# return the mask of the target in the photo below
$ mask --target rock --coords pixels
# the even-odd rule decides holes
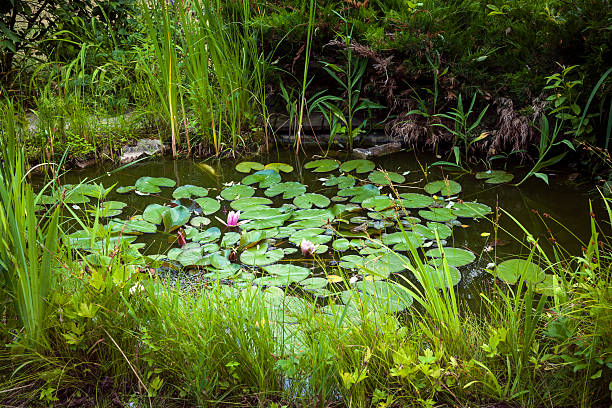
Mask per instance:
[[[142,157],[146,156],[150,156],[162,152],[163,145],[159,139],[140,139],[135,146],[127,146],[123,148],[122,155],[120,159],[121,163],[128,163],[136,160]]]
[[[399,142],[393,142],[380,145],[365,149],[363,148],[355,148],[352,153],[355,157],[363,159],[368,159],[374,157],[378,157],[387,155],[401,151],[402,147]]]

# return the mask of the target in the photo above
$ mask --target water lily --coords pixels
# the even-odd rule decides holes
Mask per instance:
[[[300,244],[301,251],[304,256],[313,256],[317,248],[315,244],[310,241],[303,238]]]
[[[180,247],[184,246],[187,243],[186,240],[185,236],[182,230],[180,228],[177,232],[177,242]]]
[[[240,211],[231,211],[228,213],[226,225],[229,227],[235,227],[239,225],[239,223]]]

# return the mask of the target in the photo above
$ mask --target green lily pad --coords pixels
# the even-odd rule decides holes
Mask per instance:
[[[361,203],[368,198],[373,197],[379,195],[379,191],[377,187],[370,184],[361,186],[346,188],[338,191],[338,196],[352,197],[350,202],[355,203]]]
[[[125,194],[133,191],[137,188],[134,186],[121,186],[116,189],[116,192],[120,194]]]
[[[517,283],[520,278],[524,276],[524,281],[531,284],[535,284],[541,282],[545,279],[545,272],[538,265],[523,259],[510,259],[499,264],[495,270],[496,276],[505,282],[511,284]]]
[[[283,258],[284,254],[283,249],[276,249],[268,251],[268,243],[261,243],[257,245],[246,250],[241,253],[240,258],[241,262],[246,265],[253,266],[263,266],[273,264],[277,262]]]
[[[382,310],[388,313],[396,313],[404,310],[412,305],[413,300],[407,289],[391,281],[361,281],[356,283],[356,288],[361,291],[356,293],[359,299],[355,299],[355,293],[344,292],[342,298],[345,304],[354,304],[355,302],[364,303],[376,310]]]
[[[319,277],[312,277],[303,280],[299,282],[299,284],[302,288],[303,289],[309,291],[317,291],[321,289],[326,287],[329,281],[325,278]]]
[[[402,205],[407,208],[423,208],[428,207],[434,203],[434,201],[432,197],[417,193],[403,193],[399,195],[402,200]]]
[[[193,197],[204,197],[208,195],[208,189],[202,187],[191,185],[184,185],[175,189],[173,193],[173,198],[177,199],[189,199]]]
[[[226,188],[222,190],[220,194],[222,198],[230,201],[242,198],[248,198],[252,197],[255,193],[255,189],[253,187],[246,185],[237,184]]]
[[[190,224],[194,227],[200,227],[208,225],[212,221],[208,218],[199,216],[196,216],[190,220]]]
[[[395,202],[388,197],[381,195],[370,197],[366,199],[361,203],[362,207],[371,210],[378,211],[382,211],[394,206]]]
[[[424,285],[423,279],[428,279],[436,288],[440,289],[449,287],[448,277],[447,276],[442,265],[429,265],[425,264],[416,275],[417,279]],[[448,272],[450,279],[450,284],[455,287],[461,279],[461,272],[454,266],[448,265]]]
[[[136,190],[142,193],[148,194],[161,192],[160,187],[174,187],[177,183],[173,180],[168,178],[162,177],[141,177],[136,181],[135,186]]]
[[[394,172],[385,172],[376,170],[369,174],[368,179],[373,183],[380,185],[388,185],[392,183],[397,184],[402,184],[405,180],[404,176]]]
[[[145,209],[142,215],[144,220],[153,224],[158,225],[162,223],[162,216],[163,212],[167,210],[169,207],[164,206],[157,204],[149,204]]]
[[[313,205],[321,208],[327,208],[330,204],[330,200],[325,196],[320,194],[314,193],[307,193],[295,197],[293,201],[294,205],[300,208],[305,209],[310,209]]]
[[[123,220],[117,219],[113,219],[108,225],[111,231],[120,231],[124,234],[132,234],[153,233],[157,233],[157,226],[144,220],[137,219]]]
[[[275,171],[270,169],[258,171],[250,175],[246,176],[242,179],[242,183],[246,185],[250,185],[258,182],[260,188],[266,188],[281,182],[281,177],[279,173]]]
[[[308,228],[306,229],[298,230],[290,236],[289,241],[296,245],[300,245],[303,239],[312,242],[313,244],[320,245],[325,244],[331,240],[333,236],[324,234],[326,230],[322,228]]]
[[[191,217],[191,212],[184,206],[181,205],[168,209],[162,213],[162,219],[166,233],[172,231],[184,225],[188,222]]]
[[[282,226],[286,220],[290,218],[291,214],[282,214],[265,218],[252,220],[240,226],[244,230],[259,230],[271,228],[278,227]]]
[[[308,169],[312,169],[313,172],[327,172],[332,171],[338,168],[340,164],[336,160],[330,159],[321,159],[317,160],[311,161],[305,164],[304,168]]]
[[[544,280],[536,285],[535,291],[543,295],[552,297],[556,294],[562,295],[565,291],[561,279],[556,275],[550,274],[546,274]]]
[[[427,239],[436,240],[436,231],[440,240],[446,239],[452,235],[452,231],[451,228],[444,224],[435,222],[428,222],[426,226],[421,224],[415,224],[412,228],[413,231]]]
[[[271,275],[278,277],[284,280],[284,284],[287,285],[291,283],[296,283],[302,281],[307,278],[311,273],[310,269],[303,267],[291,264],[273,264],[275,265],[264,266],[262,269]]]
[[[104,201],[100,206],[100,215],[103,217],[113,217],[119,215],[122,211],[128,204],[122,202],[116,201]]]
[[[333,241],[332,248],[340,252],[345,251],[349,248],[350,244],[349,240],[348,240],[344,238],[340,238]]]
[[[372,171],[375,167],[375,165],[372,161],[363,159],[358,159],[354,160],[350,160],[341,164],[340,171],[347,173],[354,170],[358,173],[364,173]]]
[[[267,188],[264,193],[268,197],[274,197],[282,193],[282,199],[291,199],[300,195],[304,194],[306,191],[306,186],[301,183],[297,182],[286,182],[273,185]]]
[[[221,206],[218,200],[208,197],[202,197],[194,200],[202,210],[202,214],[207,215],[213,214],[219,210]]]
[[[239,211],[246,211],[246,210],[263,208],[268,205],[274,203],[271,199],[264,197],[249,197],[247,198],[240,198],[235,200],[230,204],[233,209]]]
[[[343,189],[355,186],[356,181],[355,177],[348,175],[350,176],[332,176],[327,180],[325,181],[324,185],[328,187],[336,186],[340,189]]]
[[[221,230],[217,227],[213,227],[209,228],[204,231],[201,231],[195,228],[191,227],[185,227],[185,237],[190,240],[194,242],[205,243],[214,242],[218,240],[221,236]]]
[[[409,259],[403,255],[392,252],[387,252],[382,254],[369,255],[366,259],[365,263],[363,264],[362,271],[380,278],[387,278],[390,274],[400,272],[406,269],[410,264]]]
[[[409,251],[413,248],[418,248],[422,246],[423,242],[423,238],[419,235],[414,232],[409,231],[403,232],[399,231],[394,233],[384,234],[381,237],[382,243],[388,246],[394,245],[393,249],[396,251]]]
[[[235,168],[238,172],[245,173],[249,173],[253,170],[257,171],[262,170],[264,169],[264,165],[260,163],[256,162],[244,161],[245,162],[238,163]]]
[[[426,256],[433,258],[445,258],[449,266],[453,266],[458,267],[470,264],[476,259],[475,255],[470,251],[459,248],[446,247],[441,249],[439,248],[430,249],[430,250],[426,252]]]
[[[427,210],[419,210],[418,215],[427,220],[439,222],[446,222],[454,220],[456,217],[453,213],[451,209],[447,208],[438,208],[434,207]]]
[[[513,175],[509,173],[502,170],[487,170],[489,171],[484,171],[476,173],[476,179],[485,179],[485,182],[491,184],[498,184],[510,182],[514,177]]]
[[[251,220],[266,219],[282,215],[287,215],[280,208],[266,207],[259,208],[252,208],[247,210],[242,213],[240,218],[244,220]],[[289,216],[292,214],[288,214]]]
[[[455,203],[451,210],[454,215],[458,217],[473,218],[477,218],[484,217],[491,212],[491,208],[485,204],[474,202],[464,202],[460,203]]]
[[[449,196],[457,194],[461,191],[461,185],[455,181],[451,180],[440,180],[432,182],[425,185],[424,190],[429,194],[436,194],[438,193],[443,196]]]
[[[283,172],[288,173],[293,171],[293,167],[285,163],[269,163],[264,166],[264,169],[269,170],[273,170],[277,172]]]
[[[223,237],[221,241],[221,246],[226,248],[231,247],[238,243],[240,241],[241,237],[240,233],[234,232],[226,232],[223,236]]]

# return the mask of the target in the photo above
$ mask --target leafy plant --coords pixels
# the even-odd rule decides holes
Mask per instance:
[[[572,150],[576,150],[573,145],[568,139],[557,140],[557,139],[562,128],[561,122],[555,121],[554,129],[551,130],[547,117],[543,115],[541,120],[540,137],[539,146],[537,144],[538,158],[533,166],[520,182],[515,185],[519,186],[526,180],[532,176],[539,178],[547,184],[549,184],[548,176],[544,173],[539,171],[560,162],[569,151],[565,151],[555,156],[550,157],[551,150],[557,146],[564,145]]]

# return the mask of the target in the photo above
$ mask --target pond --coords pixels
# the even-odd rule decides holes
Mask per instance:
[[[321,158],[310,153],[297,155],[287,152],[237,160],[228,159],[207,161],[154,159],[135,163],[118,171],[105,167],[70,171],[62,177],[63,184],[77,184],[84,180],[94,180],[107,188],[117,184],[104,200],[109,203],[97,207],[97,199],[88,200],[78,193],[72,205],[75,212],[99,208],[104,215],[115,239],[129,239],[133,247],[162,265],[161,271],[185,269],[184,279],[201,282],[216,279],[235,285],[284,286],[289,283],[318,297],[326,297],[338,288],[339,275],[353,276],[351,283],[390,277],[399,282],[416,282],[413,274],[404,267],[411,246],[421,247],[422,258],[435,266],[441,257],[435,234],[440,238],[452,277],[462,298],[468,301],[494,281],[492,263],[529,255],[522,230],[508,215],[500,211],[500,227],[496,236],[492,220],[497,206],[505,210],[526,227],[534,237],[550,248],[551,237],[570,251],[580,250],[581,240],[589,237],[589,193],[562,174],[551,178],[551,187],[537,179],[529,180],[519,187],[506,183],[494,184],[472,174],[449,173],[439,168],[423,171],[436,158],[430,155],[404,152],[369,161],[352,161],[343,154],[335,154],[336,158],[308,164]],[[72,245],[91,250],[90,231],[71,232]],[[238,227],[226,227],[231,211],[241,211]],[[312,243],[313,257],[302,253],[304,241]],[[130,228],[146,233],[128,236]],[[537,271],[538,281],[544,278],[543,271]],[[393,182],[393,189],[388,186],[388,176]],[[387,176],[376,169],[392,172]]]

